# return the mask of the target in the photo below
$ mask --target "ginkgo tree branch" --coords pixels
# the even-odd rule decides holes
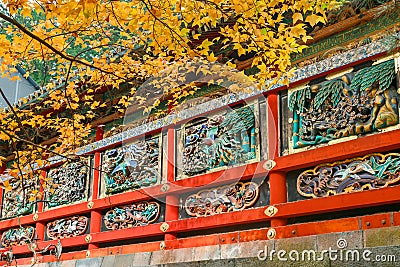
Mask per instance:
[[[172,35],[172,36],[176,35],[180,41],[177,42],[183,47],[186,47],[182,45],[181,42],[185,43],[186,42],[179,33],[178,33],[169,25],[156,16],[151,10],[151,7],[148,6],[152,4],[151,3],[147,4],[145,0],[143,0],[139,2],[141,2],[144,4],[147,10],[155,20],[159,22],[165,27],[169,30]]]
[[[49,153],[62,158],[69,162],[82,158],[86,157],[85,155],[81,155],[73,154],[67,155],[59,153],[53,150],[43,146],[30,141],[13,135],[6,130],[0,125],[0,132],[2,132],[8,136],[13,143],[15,141],[14,140],[25,143],[42,150],[45,151],[49,152]],[[94,170],[103,171],[99,169],[101,168],[92,167]],[[18,164],[19,169],[20,168],[20,164]],[[18,159],[18,154],[17,156],[17,161]]]
[[[103,69],[94,65],[63,53],[50,44],[46,41],[39,37],[34,34],[21,24],[17,21],[9,16],[1,12],[0,13],[0,18],[12,24],[22,31],[24,33],[33,39],[37,41],[65,60],[78,63],[83,65],[97,70],[101,72],[109,74],[117,77],[121,79],[125,79],[124,78],[117,75],[112,71],[103,70]]]
[[[5,101],[9,109],[10,109],[14,116],[19,126],[24,132],[27,137],[29,137],[29,135],[24,126],[23,126],[21,121],[13,107],[4,93],[1,87],[0,89],[0,93],[2,97]]]

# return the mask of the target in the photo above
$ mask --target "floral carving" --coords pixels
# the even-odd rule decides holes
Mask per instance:
[[[48,173],[46,181],[45,193],[47,202],[46,204],[49,208],[81,201],[86,199],[87,189],[87,184],[89,168],[81,162],[73,162],[57,168],[50,170]]]
[[[75,216],[71,217],[57,220],[47,223],[47,236],[51,239],[56,239],[76,236],[83,235],[86,231],[88,227],[88,218],[85,216]]]
[[[150,186],[158,183],[160,175],[159,168],[159,137],[155,137],[145,141],[140,141],[133,144],[121,146],[122,147],[106,151],[103,157],[103,176],[106,190],[105,194],[112,194],[122,192],[127,190]]]
[[[320,165],[311,170],[308,170],[300,174],[297,179],[297,189],[300,194],[306,197],[311,197],[316,198],[339,194],[385,187],[397,183],[400,179],[400,154],[396,153],[390,153],[388,154],[373,154],[360,158],[356,158],[338,162]]]
[[[140,202],[120,207],[116,207],[110,210],[105,214],[104,219],[104,223],[107,229],[113,230],[120,229],[129,228],[138,226],[142,226],[150,224],[156,221],[160,214],[160,205],[156,202]]]
[[[259,188],[257,184],[253,182],[240,182],[236,184],[227,185],[216,188],[203,190],[186,198],[185,205],[185,209],[187,214],[194,217],[199,217],[218,214],[222,213],[241,210],[253,206],[257,200],[259,195]]]
[[[34,236],[35,228],[31,226],[22,226],[18,228],[13,228],[3,232],[1,239],[1,243],[3,247],[8,247],[18,245],[30,244]]]
[[[242,163],[256,158],[256,134],[254,110],[254,106],[245,106],[213,117],[201,120],[192,125],[184,128],[185,136],[182,161],[183,171],[185,175],[192,175],[204,172],[214,168]]]

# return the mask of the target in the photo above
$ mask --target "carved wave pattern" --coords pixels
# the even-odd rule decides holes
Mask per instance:
[[[47,234],[48,238],[53,239],[53,240],[82,235],[85,233],[88,227],[88,218],[85,216],[73,216],[71,217],[57,220],[47,223]]]
[[[4,232],[3,233],[1,239],[1,243],[3,247],[7,247],[19,245],[23,245],[31,243],[35,232],[35,228],[31,226],[20,226],[22,227],[10,229]]]
[[[368,155],[364,157],[351,159],[333,163],[320,165],[311,170],[308,170],[300,174],[297,179],[297,190],[301,196],[316,198],[339,194],[386,187],[400,181],[400,154],[396,153],[383,154],[377,153]]]
[[[156,202],[148,202],[144,201],[146,202],[141,202],[114,208],[110,210],[105,214],[103,219],[106,229],[112,230],[130,228],[138,226],[144,226],[155,222],[158,218],[160,214],[160,205]]]
[[[200,217],[218,214],[226,212],[238,211],[253,206],[259,197],[259,186],[253,182],[238,182],[238,183],[205,190],[203,190],[186,198],[185,205],[185,210],[188,215],[194,217]]]

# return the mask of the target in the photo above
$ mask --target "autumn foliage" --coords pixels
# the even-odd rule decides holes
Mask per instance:
[[[96,111],[111,104],[95,98],[97,91],[124,86],[130,86],[129,94],[121,98],[115,105],[115,112],[121,112],[132,100],[147,104],[147,109],[159,104],[159,100],[151,102],[135,98],[136,89],[140,83],[171,65],[186,62],[217,62],[233,67],[242,58],[252,58],[252,66],[258,70],[251,77],[260,87],[270,78],[286,83],[291,70],[290,63],[290,54],[302,52],[309,37],[307,30],[317,24],[326,23],[326,11],[339,5],[337,1],[327,0],[269,0],[265,1],[233,0],[220,0],[202,1],[184,0],[158,1],[154,0],[132,1],[85,0],[75,1],[35,0],[6,0],[0,14],[1,24],[0,39],[1,71],[5,74],[14,71],[16,64],[20,64],[32,74],[40,68],[42,94],[33,101],[26,100],[24,105],[9,107],[0,111],[0,139],[9,146],[8,153],[3,156],[14,162],[10,175],[16,176],[29,174],[32,170],[45,164],[45,159],[57,155],[73,158],[75,149],[84,144],[92,128],[91,124],[97,117]],[[189,93],[184,90],[195,90],[191,87],[174,87],[162,87],[164,95],[170,95],[169,104],[174,103]],[[53,144],[44,143],[50,136],[55,138]]]

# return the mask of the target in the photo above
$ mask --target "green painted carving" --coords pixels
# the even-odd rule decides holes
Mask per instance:
[[[297,179],[297,191],[303,196],[316,198],[339,194],[385,187],[397,183],[400,179],[400,154],[396,153],[381,154],[377,153],[363,157],[332,163],[322,164],[310,170],[308,170],[300,174]]]
[[[119,207],[116,207],[110,210],[105,214],[103,219],[106,229],[112,230],[130,228],[138,226],[144,226],[152,223],[156,221],[160,214],[160,205],[156,202],[141,202]]]
[[[349,136],[369,133],[398,124],[399,120],[398,107],[399,99],[399,95],[394,85],[395,77],[395,69],[393,59],[385,62],[369,67],[360,70],[356,73],[350,73],[336,79],[324,82],[311,88],[309,87],[293,92],[289,98],[289,108],[294,112],[293,135],[293,147],[298,148],[315,145],[328,142],[335,139]]]
[[[34,179],[24,179],[24,183],[19,179],[10,179],[11,191],[5,191],[3,197],[2,214],[1,212],[2,218],[10,218],[29,214],[33,213],[35,205],[35,201],[36,197],[35,192],[38,192],[39,188],[38,180]]]
[[[13,228],[8,230],[4,232],[3,233],[1,237],[1,243],[3,247],[9,247],[13,246],[29,244],[32,242],[35,231],[35,228],[31,226],[21,226],[18,228]]]
[[[132,189],[136,189],[157,184],[160,176],[159,165],[159,137],[155,137],[150,139],[123,146],[119,148],[109,150],[104,153],[102,166],[103,174],[102,176],[105,183],[106,194],[113,194]]]
[[[255,127],[254,106],[247,106],[238,108],[221,115],[217,115],[200,121],[184,129],[185,133],[185,139],[182,158],[183,172],[187,175],[192,175],[206,171],[214,168],[242,163],[256,158],[256,136]]]

